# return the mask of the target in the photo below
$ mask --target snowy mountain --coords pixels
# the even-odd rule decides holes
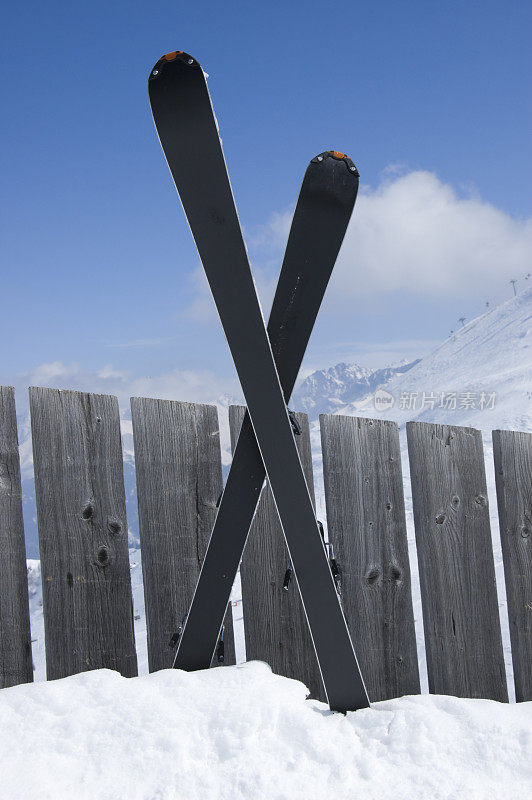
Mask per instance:
[[[370,369],[354,364],[340,363],[327,369],[317,370],[310,375],[298,386],[291,399],[291,405],[294,409],[306,412],[312,420],[320,413],[333,413],[346,405],[354,402],[365,397],[397,376],[405,373],[418,363],[417,360],[379,369]]]
[[[395,419],[401,426],[408,420],[432,421],[451,424],[475,426],[484,429],[499,427],[532,431],[532,287],[471,321],[422,359],[377,370],[344,363],[313,372],[298,386],[291,400],[291,407],[307,412],[312,421],[321,413],[334,413]]]
[[[401,426],[408,420],[432,421],[442,423],[471,426],[487,431],[498,427],[532,432],[532,287],[475,319],[462,328],[405,373],[396,375],[386,384],[385,391],[348,403],[337,409],[339,413],[395,419]]]

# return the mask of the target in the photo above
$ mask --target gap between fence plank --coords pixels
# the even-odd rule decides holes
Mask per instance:
[[[22,508],[20,466],[14,391],[12,387],[0,386],[0,598],[0,689],[33,680],[27,574]]]
[[[517,702],[532,700],[532,434],[523,432],[495,430],[493,436],[495,471],[500,531],[505,577],[516,698]]]

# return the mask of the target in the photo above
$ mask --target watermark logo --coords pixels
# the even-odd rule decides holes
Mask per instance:
[[[374,403],[376,411],[385,411],[393,407],[395,403],[395,397],[390,393],[382,389],[378,389],[374,394]]]
[[[412,391],[408,392],[402,391],[398,399],[398,409],[403,410],[419,411],[426,409],[432,410],[437,409],[444,409],[448,411],[467,410],[476,410],[480,411],[491,410],[495,408],[497,396],[495,392],[477,391],[470,391],[458,392],[454,391],[444,392],[425,391],[421,392]],[[375,410],[380,411],[386,411],[395,405],[396,399],[393,394],[383,389],[378,389],[373,395]]]

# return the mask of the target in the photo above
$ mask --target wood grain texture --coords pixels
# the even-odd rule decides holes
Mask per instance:
[[[532,433],[496,430],[493,435],[495,470],[500,530],[505,576],[516,698],[517,702],[532,700]]]
[[[172,667],[176,648],[172,638],[189,609],[216,515],[216,507],[222,491],[221,457],[217,409],[213,406],[133,397],[131,403],[134,439],[141,548],[148,640],[149,670],[153,671]],[[231,606],[228,606],[225,621],[225,664],[235,664]]]
[[[371,702],[420,692],[419,676],[412,601],[398,427],[392,422],[335,415],[321,415],[320,420],[329,541],[333,543],[335,556],[341,569],[343,609]]]
[[[248,537],[241,565],[241,577],[246,650],[247,660],[261,660],[267,662],[275,673],[302,681],[308,687],[311,697],[327,702],[294,571],[287,591],[283,590],[283,583],[286,571],[291,565],[278,515],[269,486],[266,481]],[[296,417],[302,428],[302,434],[295,437],[311,497],[314,504],[314,490],[308,416],[297,413]],[[229,413],[231,440],[234,451],[244,415],[244,406],[230,406]]]
[[[45,628],[47,677],[53,679],[93,669],[110,668],[129,678],[137,674],[123,472],[118,402],[115,397],[31,387],[30,402]]]
[[[429,687],[431,693],[508,701],[496,587],[482,441],[480,431],[474,429],[423,423],[408,423],[407,431],[412,487],[413,506],[419,566]]]
[[[21,481],[14,391],[12,387],[0,386],[0,551],[2,555],[0,559],[0,689],[33,680],[27,575],[21,493]]]

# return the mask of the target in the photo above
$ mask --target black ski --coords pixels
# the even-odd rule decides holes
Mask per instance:
[[[306,170],[295,211],[267,329],[286,403],[292,392],[312,329],[355,203],[360,175],[351,161],[342,153],[325,152],[313,159]],[[249,416],[246,412],[230,470],[183,633],[179,641],[174,666],[184,670],[209,668],[223,621],[231,590],[265,478],[265,470]]]
[[[259,305],[239,224],[209,95],[201,65],[186,53],[176,52],[163,57],[152,70],[149,83],[150,103],[162,146],[194,236],[232,354],[249,411],[254,432],[267,473],[300,589],[329,702],[332,709],[344,711],[368,706],[368,699],[321,540],[296,447],[270,344]],[[233,576],[226,575],[229,584]]]

